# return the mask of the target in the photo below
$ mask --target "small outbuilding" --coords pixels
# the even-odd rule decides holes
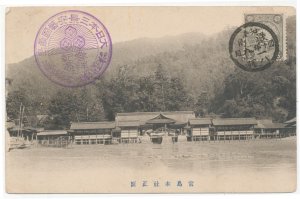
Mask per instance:
[[[255,133],[256,137],[261,138],[278,138],[283,137],[283,136],[285,133],[285,129],[286,129],[284,124],[282,123],[273,123],[272,120],[257,120],[257,125],[255,125]]]
[[[212,123],[210,118],[196,118],[194,119],[189,119],[188,126],[190,127],[187,132],[187,141],[205,141],[210,140],[210,130]]]
[[[76,144],[80,145],[85,144],[111,144],[112,142],[112,130],[116,128],[115,122],[79,122],[77,123],[72,121],[70,129],[70,133],[72,136],[72,141]]]
[[[120,130],[121,130],[120,137],[120,142],[123,143],[136,143],[138,140],[139,132],[139,128],[140,124],[138,120],[132,120],[128,121],[119,121],[117,125]]]
[[[213,129],[212,130],[212,136],[214,140],[242,140],[253,139],[254,137],[254,127],[257,123],[256,119],[254,118],[218,118],[212,120]]]
[[[71,140],[71,137],[67,130],[45,130],[37,133],[37,143],[39,146],[56,147],[66,147],[70,144]]]

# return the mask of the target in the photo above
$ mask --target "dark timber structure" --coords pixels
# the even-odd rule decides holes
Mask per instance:
[[[37,143],[39,146],[54,147],[68,147],[68,146],[71,142],[70,136],[68,132],[64,130],[49,130],[45,131],[40,131],[37,135]]]
[[[132,125],[127,127],[134,131],[139,130],[139,135],[143,135],[147,132],[150,137],[150,140],[154,143],[161,143],[165,139],[169,139],[173,142],[178,142],[178,135],[184,133],[185,126],[186,126],[189,120],[195,118],[195,113],[192,111],[176,111],[172,112],[143,112],[121,113],[117,113],[115,120],[116,120],[116,125],[122,129],[127,129],[121,126],[124,124],[132,122],[136,125],[139,124],[139,126],[134,126]]]
[[[196,118],[194,119],[190,119],[188,123],[187,132],[187,141],[207,141],[211,140],[210,130],[212,123],[211,119],[209,118]]]
[[[71,142],[70,136],[68,132],[64,130],[45,130],[47,131],[42,131],[37,134],[37,142],[39,146],[54,147],[67,147]]]
[[[131,121],[119,121],[117,125],[120,130],[120,135],[119,139],[118,139],[120,143],[137,143],[138,141],[139,132],[139,128],[140,126],[139,121],[135,120]]]
[[[176,111],[174,112],[143,112],[121,113],[116,114],[115,121],[107,122],[72,122],[70,129],[66,135],[61,134],[55,131],[38,133],[38,142],[43,145],[51,145],[52,140],[62,139],[63,136],[67,136],[71,142],[78,145],[91,144],[106,144],[129,143],[139,143],[143,140],[148,139],[154,143],[160,144],[164,140],[168,140],[174,143],[178,141],[178,137],[184,135],[188,141],[245,140],[257,138],[274,138],[290,136],[295,134],[296,122],[295,118],[284,123],[274,123],[270,120],[257,120],[253,118],[196,118],[194,112],[190,111]],[[147,134],[149,138],[143,137]]]
[[[284,135],[286,131],[285,125],[282,123],[273,123],[272,120],[257,120],[257,125],[255,125],[255,133],[256,137],[261,138],[266,138],[264,139],[273,138],[278,138],[285,137]]]
[[[146,124],[152,125],[153,132],[150,133],[150,136],[151,142],[158,144],[162,144],[163,136],[165,136],[167,132],[169,136],[169,133],[171,133],[169,129],[171,124],[175,124],[176,122],[175,120],[167,117],[161,114],[159,114],[159,115],[147,121],[146,120]],[[177,138],[175,133],[170,136],[172,136],[172,140],[173,142],[177,142],[178,138]]]
[[[287,130],[286,131],[284,135],[285,137],[292,136],[296,136],[296,118],[297,117],[293,118],[285,122],[284,123]]]
[[[244,140],[253,139],[254,137],[254,127],[257,123],[257,121],[253,118],[219,118],[217,119],[213,119],[212,122],[213,127],[211,133],[213,140]]]
[[[72,123],[71,126],[71,131],[72,139],[74,143],[79,145],[84,144],[111,144],[112,142],[112,130],[115,129],[115,122],[82,122],[80,123]]]

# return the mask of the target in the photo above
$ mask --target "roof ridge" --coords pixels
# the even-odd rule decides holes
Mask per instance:
[[[120,122],[139,122],[141,120],[120,120],[122,121],[117,121]]]
[[[210,118],[191,118],[188,120],[193,120],[206,119],[212,119]]]
[[[129,112],[119,113],[115,114],[118,116],[119,115],[130,115],[145,114],[165,114],[180,113],[185,113],[194,114],[194,111],[160,111],[160,112],[158,111],[156,112]]]
[[[224,120],[230,120],[243,119],[252,119],[256,120],[256,118],[252,117],[248,117],[250,118],[216,118],[212,120],[219,120],[217,119]]]
[[[72,122],[72,124],[79,123],[113,123],[116,121],[99,121],[95,122]]]

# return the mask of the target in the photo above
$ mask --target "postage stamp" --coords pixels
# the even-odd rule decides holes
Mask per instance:
[[[36,62],[43,73],[45,75],[52,81],[60,85],[67,87],[77,87],[86,85],[94,81],[102,75],[109,65],[112,54],[112,43],[109,33],[104,25],[95,17],[88,13],[76,10],[67,10],[59,13],[49,18],[40,28],[36,36],[34,47],[34,53]]]
[[[241,26],[235,30],[230,39],[229,46],[230,57],[238,67],[250,72],[254,72],[263,70],[271,66],[278,56],[279,50],[279,46],[277,37],[273,30],[266,25],[261,23],[254,22],[250,22]]]
[[[257,22],[262,23],[266,25],[273,30],[273,31],[276,35],[278,39],[279,49],[279,51],[277,59],[280,60],[286,60],[286,28],[285,19],[283,14],[246,14],[244,15],[245,19],[245,23],[250,22]]]

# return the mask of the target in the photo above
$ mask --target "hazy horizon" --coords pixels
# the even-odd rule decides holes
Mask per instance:
[[[207,35],[200,32],[188,32],[180,34],[172,35],[165,35],[157,37],[144,37],[136,38],[124,41],[120,41],[114,42],[111,44],[116,45],[128,42],[132,42],[140,40],[158,40],[162,39],[166,37],[178,37],[189,34],[198,34],[203,36],[207,38],[212,36],[221,32],[226,29],[224,29],[219,32],[217,32],[211,35]],[[6,63],[6,65],[15,64],[17,64],[27,59],[29,59],[34,56],[34,54],[32,50],[32,54],[25,58],[16,62]]]
[[[53,15],[62,11],[74,9],[84,11],[98,18],[105,26],[109,32],[112,39],[113,44],[121,42],[134,40],[140,38],[158,38],[168,36],[174,36],[194,32],[198,32],[205,35],[211,35],[219,32],[227,27],[243,25],[244,19],[244,13],[284,13],[288,16],[294,15],[296,10],[292,7],[201,7],[197,6],[191,7],[123,7],[33,7],[29,7],[7,8],[6,17],[6,64],[19,62],[33,55],[34,42],[37,33],[41,25]]]

